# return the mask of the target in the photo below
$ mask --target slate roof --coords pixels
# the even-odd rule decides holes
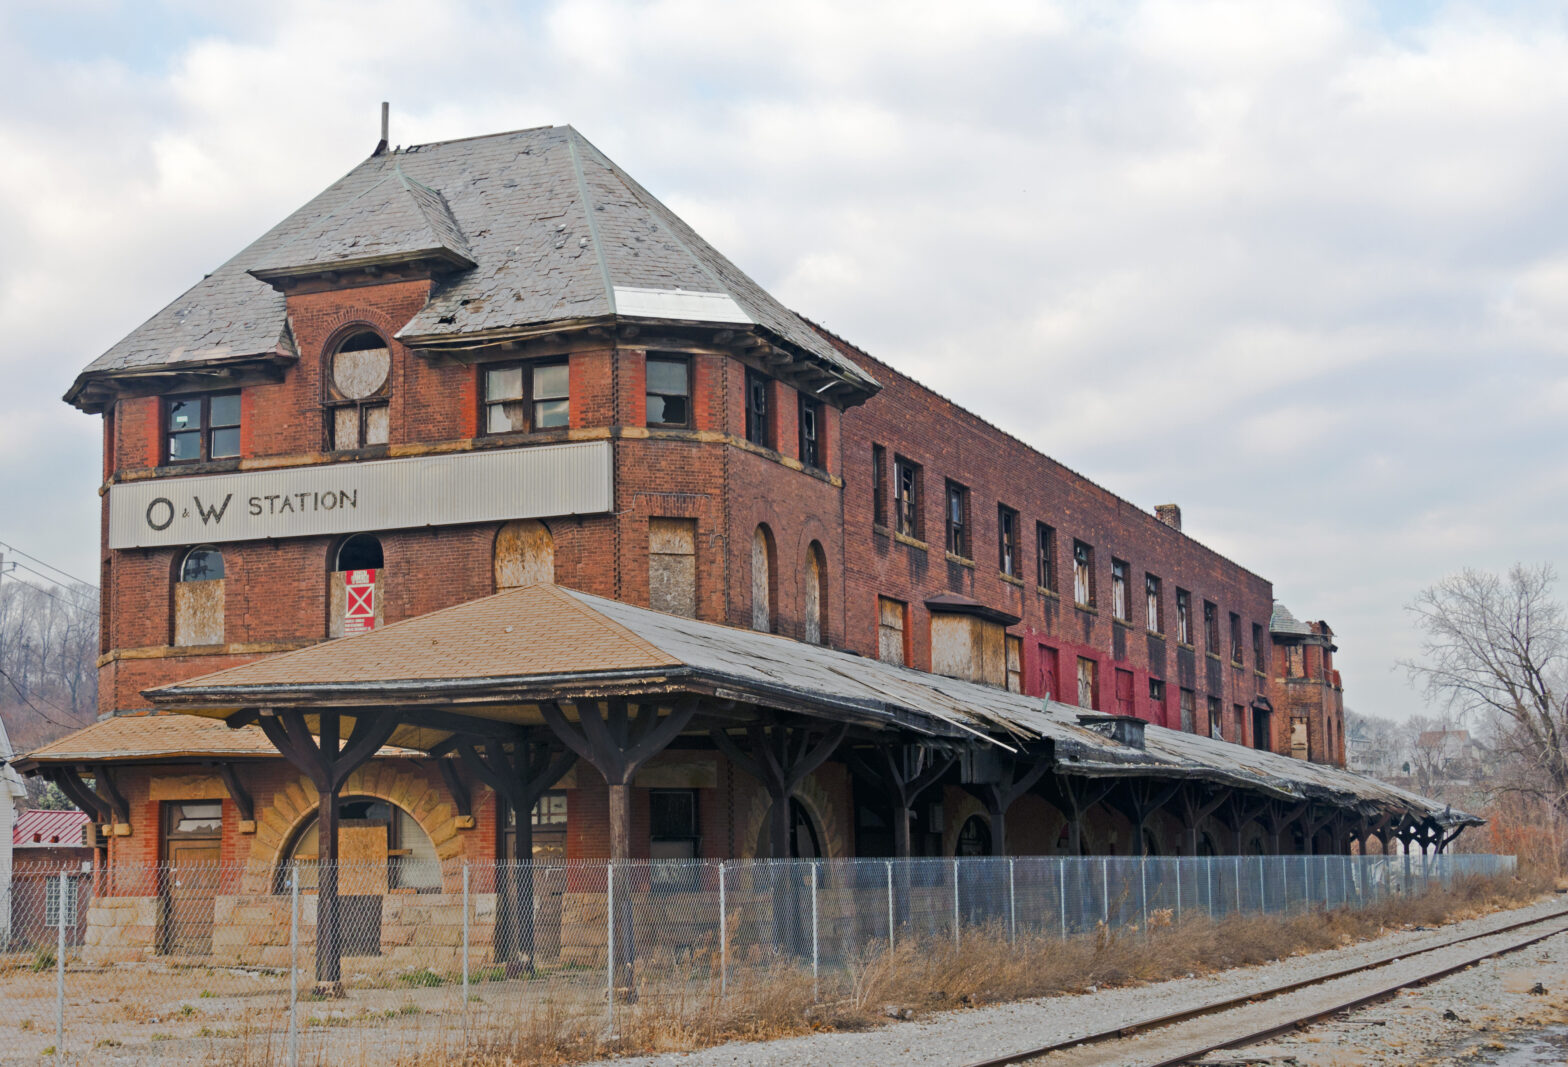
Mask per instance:
[[[603,682],[647,680],[648,691],[671,692],[685,678],[743,699],[871,725],[895,725],[940,736],[985,738],[1010,749],[1043,739],[1052,742],[1065,774],[1194,777],[1284,798],[1367,804],[1454,825],[1474,818],[1350,772],[1151,725],[1146,727],[1144,749],[1129,748],[1077,722],[1081,709],[773,635],[665,614],[553,585],[543,584],[514,589],[354,636],[279,655],[146,692],[155,703],[219,717],[258,703],[306,708],[318,703],[384,705],[417,698],[462,699],[467,713],[521,722],[519,692],[544,692],[554,679],[563,700]],[[395,742],[424,748],[445,736],[405,727],[392,735]]]
[[[722,255],[572,128],[562,125],[424,145],[373,155],[160,311],[87,367],[65,398],[90,407],[81,392],[95,378],[256,357],[291,356],[282,294],[249,272],[355,260],[367,246],[403,255],[432,248],[465,254],[476,266],[448,276],[398,336],[410,344],[458,343],[478,335],[556,323],[619,318],[754,324],[775,341],[867,393],[877,389],[875,380]]]
[[[1278,601],[1274,601],[1270,624],[1270,632],[1274,634],[1281,634],[1310,636],[1312,631],[1309,625],[1297,619],[1284,604]]]

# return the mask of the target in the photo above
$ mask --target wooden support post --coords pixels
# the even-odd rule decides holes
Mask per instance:
[[[659,703],[652,701],[637,704],[634,711],[626,699],[575,703],[579,723],[571,725],[558,702],[546,702],[539,705],[546,725],[567,748],[597,769],[609,787],[610,863],[624,865],[630,858],[630,787],[638,768],[663,749],[690,723],[698,707],[696,697],[687,697],[675,702],[661,718]],[[626,999],[635,996],[635,939],[633,935],[631,901],[627,893],[616,893],[614,958],[621,975],[611,978]],[[606,877],[614,877],[613,865]]]
[[[253,799],[240,780],[235,765],[230,762],[224,762],[217,765],[219,773],[243,823],[249,823],[253,831],[255,819]]]
[[[955,756],[937,751],[926,745],[911,744],[903,746],[876,745],[867,759],[856,750],[846,749],[847,762],[858,776],[868,779],[883,790],[893,804],[893,832],[895,857],[907,861],[911,855],[911,810],[920,795],[937,782],[956,762]],[[891,868],[889,873],[890,923],[895,927],[908,923],[910,901],[911,871],[908,862],[898,865],[896,893]]]
[[[1182,783],[1143,779],[1130,779],[1125,781],[1121,790],[1107,794],[1107,803],[1121,811],[1132,825],[1134,838],[1128,850],[1129,856],[1140,856],[1145,854],[1144,834],[1149,816],[1170,801],[1180,789]]]
[[[342,996],[341,961],[341,912],[338,894],[338,798],[340,789],[351,773],[375,755],[398,725],[398,717],[391,712],[363,710],[357,713],[329,710],[319,712],[318,739],[312,736],[303,712],[290,709],[260,716],[259,722],[267,737],[284,757],[311,781],[318,793],[318,832],[319,848],[317,901],[316,991],[319,996]],[[342,719],[349,715],[355,721],[346,744],[341,741]]]
[[[1205,792],[1209,787],[1190,783],[1176,794],[1180,798],[1181,818],[1187,840],[1187,855],[1198,856],[1202,821],[1212,815],[1232,797],[1231,789],[1220,788]]]
[[[1032,757],[1025,753],[1016,758],[1000,757],[1000,774],[995,782],[971,783],[964,786],[986,806],[991,831],[991,856],[1006,856],[1006,813],[1017,799],[1027,793],[1055,764],[1047,752]],[[1019,763],[1031,759],[1031,763],[1019,774]]]
[[[1042,777],[1039,783],[1046,798],[1064,814],[1068,828],[1068,855],[1075,856],[1082,854],[1082,820],[1087,811],[1105,799],[1116,784],[1115,779],[1087,779],[1058,773]]]

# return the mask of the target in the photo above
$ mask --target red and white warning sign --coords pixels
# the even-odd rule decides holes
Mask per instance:
[[[346,596],[343,633],[347,636],[368,632],[376,628],[375,587],[377,571],[372,569],[346,571],[344,575]]]

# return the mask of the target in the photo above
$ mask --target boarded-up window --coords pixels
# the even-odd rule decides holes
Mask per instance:
[[[1303,760],[1308,759],[1308,726],[1306,717],[1293,716],[1291,720],[1291,756]]]
[[[1135,713],[1134,702],[1134,677],[1132,671],[1118,668],[1115,673],[1116,703],[1116,714],[1131,716]]]
[[[772,539],[766,525],[759,525],[754,532],[752,543],[752,628],[762,632],[774,632],[774,618],[772,604],[773,564],[773,548]]]
[[[333,638],[352,635],[379,628],[384,622],[385,571],[383,550],[379,539],[372,535],[356,534],[344,541],[336,554],[333,573],[329,575],[329,636]]]
[[[826,643],[824,620],[826,608],[826,565],[824,553],[820,545],[814,540],[808,548],[805,568],[804,595],[804,635],[807,642],[817,644]]]
[[[533,520],[524,520],[505,524],[497,534],[494,552],[494,573],[496,589],[501,590],[554,581],[554,549],[553,538],[549,530],[543,523]]]
[[[1183,688],[1180,692],[1180,729],[1191,734],[1196,728],[1195,717],[1196,713],[1195,694],[1193,690]]]
[[[691,519],[669,518],[649,518],[649,606],[655,610],[690,617],[696,617],[696,521]]]
[[[1077,657],[1078,706],[1088,709],[1094,709],[1097,705],[1097,664],[1094,660],[1083,657]]]
[[[188,646],[222,644],[224,640],[225,588],[223,557],[217,549],[210,546],[200,546],[191,550],[182,561],[174,592],[174,610],[173,645]]]
[[[1039,683],[1041,696],[1050,700],[1062,700],[1061,693],[1059,671],[1059,656],[1057,650],[1042,644],[1039,648]]]
[[[1022,693],[1022,638],[1009,635],[1006,639],[1006,686],[1009,691]]]
[[[1285,650],[1286,656],[1287,677],[1298,678],[1305,676],[1304,646],[1296,645],[1288,645]]]
[[[878,656],[883,662],[907,667],[907,605],[903,602],[883,597],[878,597]]]
[[[1008,686],[1008,659],[1007,638],[1004,627],[999,623],[967,614],[932,612],[931,624],[932,672],[1002,688]]]

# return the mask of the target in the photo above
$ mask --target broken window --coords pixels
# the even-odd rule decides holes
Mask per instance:
[[[521,520],[504,524],[497,533],[494,549],[494,577],[497,591],[540,583],[550,583],[555,581],[553,536],[546,525],[536,520]]]
[[[1300,678],[1305,677],[1305,659],[1303,645],[1287,645],[1285,650],[1286,654],[1286,676],[1292,678]]]
[[[1231,657],[1232,663],[1239,668],[1243,664],[1242,623],[1239,615],[1235,613],[1229,613],[1229,621]]]
[[[1176,637],[1179,645],[1192,646],[1190,595],[1188,591],[1178,588],[1176,592],[1176,617],[1177,632]]]
[[[173,644],[179,646],[217,645],[224,642],[225,600],[224,561],[221,552],[212,545],[195,547],[188,551],[180,563],[174,593],[174,611]]]
[[[1235,744],[1245,744],[1245,710],[1242,704],[1233,704],[1233,733],[1231,739]]]
[[[348,450],[389,443],[390,354],[386,341],[373,331],[360,331],[342,341],[331,354],[325,377],[325,401],[330,450]]]
[[[798,434],[799,440],[799,459],[804,466],[814,469],[823,469],[824,465],[821,449],[822,445],[821,438],[822,404],[804,394],[799,394]]]
[[[1161,589],[1161,579],[1151,574],[1146,574],[1145,583],[1146,607],[1146,628],[1153,633],[1164,633],[1160,593]]]
[[[896,531],[900,534],[917,540],[922,539],[921,504],[921,470],[920,466],[900,456],[895,459],[894,471],[895,485],[895,509]]]
[[[1165,697],[1165,684],[1163,680],[1154,678],[1149,678],[1149,698],[1151,703],[1157,708],[1163,708]]]
[[[758,526],[754,532],[752,543],[752,628],[761,632],[774,632],[773,596],[774,548],[770,529],[764,524]]]
[[[873,444],[872,449],[873,520],[874,525],[884,527],[888,526],[887,509],[887,489],[886,450],[884,446]]]
[[[1077,675],[1078,687],[1077,702],[1079,707],[1087,709],[1095,709],[1098,705],[1097,678],[1097,663],[1093,659],[1077,657]]]
[[[971,559],[968,523],[968,488],[949,479],[946,483],[946,548],[949,553],[964,559]]]
[[[569,427],[570,421],[570,370],[567,361],[510,364],[486,367],[484,373],[485,434],[494,434]]]
[[[1190,733],[1195,732],[1195,691],[1183,687],[1180,691],[1180,729]]]
[[[691,426],[691,404],[690,361],[686,356],[670,355],[649,355],[646,361],[646,424],[651,427],[684,428]]]
[[[882,662],[902,666],[908,666],[907,623],[907,603],[889,598],[878,597],[878,657]]]
[[[1254,669],[1260,673],[1266,672],[1267,666],[1264,636],[1264,629],[1261,624],[1253,623],[1252,628],[1252,638],[1254,661]]]
[[[1006,635],[1006,687],[1010,692],[1022,693],[1022,640],[1020,636]]]
[[[768,379],[757,371],[747,369],[745,376],[746,402],[746,439],[753,444],[766,448],[773,448],[773,437],[770,422],[769,387]]]
[[[1130,598],[1128,588],[1128,564],[1124,561],[1113,559],[1112,568],[1113,617],[1117,620],[1130,623],[1131,617]]]
[[[1219,697],[1209,696],[1207,700],[1207,712],[1208,718],[1207,731],[1210,737],[1217,739],[1223,739],[1222,728],[1222,703]]]
[[[1055,543],[1055,530],[1045,523],[1037,523],[1037,582],[1040,590],[1055,591],[1056,587],[1054,561]]]
[[[653,789],[649,794],[651,858],[655,860],[691,860],[697,857],[700,838],[698,831],[698,795],[695,789]]]
[[[1217,606],[1212,602],[1204,601],[1203,606],[1203,618],[1205,630],[1206,653],[1217,657],[1219,655],[1220,641]]]
[[[1015,578],[1020,576],[1018,533],[1018,514],[1014,509],[998,505],[999,567],[1003,574]]]
[[[166,413],[165,462],[170,464],[239,457],[240,453],[241,406],[239,392],[228,392],[167,399],[165,403]]]
[[[1093,548],[1084,542],[1074,540],[1073,548],[1074,568],[1074,593],[1076,603],[1081,606],[1093,608],[1095,604],[1095,590],[1093,578]]]
[[[694,519],[676,518],[649,518],[649,605],[653,610],[689,617],[696,617],[696,523]]]

